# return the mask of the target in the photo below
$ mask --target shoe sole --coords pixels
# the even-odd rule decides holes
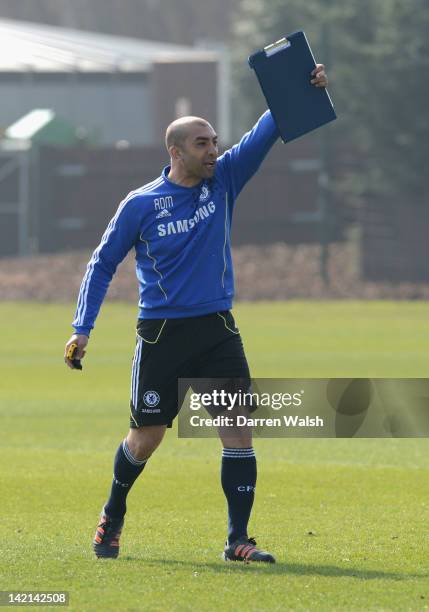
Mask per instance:
[[[248,563],[246,564],[253,563],[265,563],[272,564],[276,563],[276,561],[273,557],[270,559],[264,560],[258,559],[260,560],[255,560],[249,559],[251,560],[243,559],[232,559],[226,556],[226,552],[222,553],[222,557],[224,561],[229,562]]]
[[[94,544],[93,547],[94,552],[97,558],[111,558],[115,559],[118,557],[119,553],[119,547],[115,549],[111,547],[103,547],[99,545]]]

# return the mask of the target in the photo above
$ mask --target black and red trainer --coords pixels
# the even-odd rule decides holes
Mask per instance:
[[[261,550],[256,547],[256,541],[252,538],[242,537],[230,545],[226,544],[223,555],[224,561],[241,561],[246,563],[255,562],[275,563],[275,558],[270,553]]]
[[[98,558],[117,558],[119,554],[119,541],[124,521],[123,519],[114,519],[107,516],[103,508],[93,541],[93,548],[95,553]]]

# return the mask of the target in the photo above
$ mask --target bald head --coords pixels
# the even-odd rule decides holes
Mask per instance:
[[[208,127],[212,129],[210,124],[205,119],[194,116],[187,116],[174,120],[167,128],[165,138],[166,149],[170,151],[170,147],[174,146],[178,147],[182,147],[187,137],[193,133],[194,128],[198,126],[203,127]]]
[[[214,176],[218,152],[218,139],[216,133],[210,124],[203,118],[192,116],[185,116],[174,121],[167,127],[165,140],[171,163],[168,178],[173,182],[186,186],[191,186],[197,184],[203,179],[208,179]]]

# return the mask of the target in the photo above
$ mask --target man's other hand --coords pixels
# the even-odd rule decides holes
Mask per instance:
[[[327,87],[328,83],[328,79],[325,70],[325,66],[322,64],[316,64],[316,68],[312,71],[311,76],[314,76],[310,83],[318,87]]]
[[[65,349],[64,356],[64,360],[68,367],[72,369],[76,369],[71,358],[67,357],[71,345],[76,343],[77,347],[73,355],[73,359],[82,360],[86,352],[85,349],[87,345],[89,340],[88,336],[81,334],[73,334],[66,344]]]

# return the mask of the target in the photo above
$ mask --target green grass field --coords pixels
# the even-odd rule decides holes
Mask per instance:
[[[429,520],[428,439],[295,439],[255,440],[259,477],[250,534],[277,556],[278,564],[268,567],[224,563],[220,558],[225,536],[226,508],[219,481],[220,445],[216,439],[180,440],[172,429],[130,494],[121,555],[117,561],[95,559],[90,546],[96,521],[111,481],[113,454],[127,430],[130,365],[134,346],[135,306],[105,304],[93,335],[82,373],[69,371],[62,362],[63,345],[71,332],[69,322],[75,306],[16,304],[1,304],[0,387],[0,459],[1,521],[0,590],[68,590],[71,610],[429,610],[428,524]],[[426,303],[291,302],[271,304],[239,304],[234,311],[243,336],[254,377],[429,377],[429,311]]]

